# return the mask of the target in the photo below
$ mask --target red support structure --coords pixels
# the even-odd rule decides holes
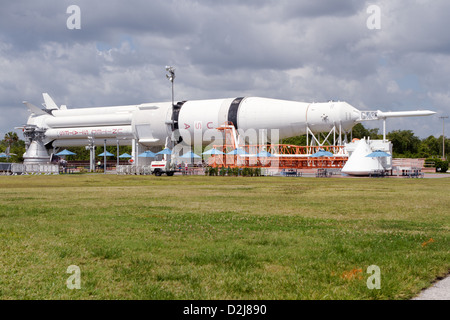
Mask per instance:
[[[274,145],[247,145],[241,148],[250,155],[213,155],[209,158],[208,165],[214,167],[257,167],[264,168],[273,167],[281,169],[305,169],[328,168],[342,168],[348,159],[348,156],[344,154],[344,146],[301,146],[280,144]],[[216,129],[224,131],[226,144],[224,145],[215,145],[214,147],[223,152],[227,153],[238,147],[233,136],[233,129],[228,122],[225,126]],[[327,157],[313,158],[309,156],[320,150],[319,149],[331,152],[335,156]],[[260,158],[255,155],[264,150],[269,152],[275,156]]]

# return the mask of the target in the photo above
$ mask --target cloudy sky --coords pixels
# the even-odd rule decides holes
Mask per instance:
[[[176,67],[175,100],[223,98],[243,96],[256,96],[310,102],[337,100],[345,101],[359,109],[391,111],[430,109],[439,113],[430,117],[389,120],[387,130],[412,129],[420,138],[442,135],[442,121],[439,116],[450,114],[450,0],[340,0],[230,0],[226,1],[188,0],[56,0],[24,1],[2,1],[0,17],[0,136],[27,122],[28,112],[22,103],[25,99],[39,106],[42,102],[42,92],[48,92],[58,104],[66,104],[69,108],[171,101],[170,83],[165,77],[165,65]],[[71,5],[80,6],[80,29],[68,29],[67,21],[73,21],[66,9]],[[367,10],[373,4],[380,8],[381,29],[369,29],[367,22],[374,22],[372,13]],[[382,128],[378,121],[365,126]]]

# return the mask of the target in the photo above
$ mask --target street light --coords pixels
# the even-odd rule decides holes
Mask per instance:
[[[172,86],[172,107],[174,104],[174,86],[175,72],[175,68],[174,68],[171,66],[166,66],[166,72],[167,70],[168,74],[166,74],[167,79],[171,82]]]
[[[440,116],[442,117],[438,117],[443,120],[443,155],[442,159],[445,160],[445,119],[447,119],[450,117],[448,116]]]
[[[172,140],[173,138],[173,132],[175,129],[174,108],[175,110],[174,99],[174,86],[175,72],[175,68],[171,66],[166,66],[166,70],[168,73],[166,74],[166,78],[171,82],[172,88],[172,121],[171,125],[172,135]],[[166,140],[166,148],[172,148],[172,144],[169,138],[169,140]],[[167,159],[168,158],[170,162],[170,155],[169,155],[165,158]]]
[[[117,139],[117,148],[116,152],[117,156],[116,170],[118,173],[119,168],[118,170],[119,164],[119,154],[120,156],[119,147],[119,139]]]
[[[104,139],[104,163],[103,167],[104,171],[104,174],[106,174],[106,155],[107,151],[106,149],[107,139]]]

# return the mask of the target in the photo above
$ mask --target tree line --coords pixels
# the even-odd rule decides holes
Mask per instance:
[[[412,130],[395,130],[387,133],[387,139],[393,143],[393,157],[398,158],[442,158],[443,136],[438,137],[432,136],[422,139],[416,136]],[[8,132],[0,142],[0,154],[9,151],[10,158],[0,158],[0,161],[19,162],[23,162],[23,155],[25,152],[25,142],[14,132]],[[382,139],[382,134],[379,133],[379,129],[367,129],[361,124],[356,124],[352,130],[351,137],[361,139],[365,137],[373,140]],[[76,155],[67,157],[67,160],[78,161],[89,160],[89,150],[82,146],[80,147],[70,147],[70,151],[76,153]],[[306,143],[306,135],[284,139],[279,143],[304,146]],[[109,160],[117,160],[117,146],[108,146],[106,150],[115,155],[107,158]],[[450,152],[450,139],[445,139],[445,157],[447,158]],[[127,153],[131,154],[131,146],[120,146],[120,154]],[[96,151],[96,156],[104,151],[102,146],[97,146]]]
[[[395,130],[390,132],[386,136],[387,140],[391,141],[393,145],[393,157],[398,158],[442,158],[443,140],[443,135],[437,138],[432,135],[424,139],[417,137],[412,130]],[[351,135],[351,138],[356,139],[369,138],[372,140],[381,140],[384,136],[379,133],[379,129],[367,129],[360,123],[353,127]],[[306,135],[294,137],[281,140],[281,144],[306,145]],[[445,138],[445,153],[447,158],[450,152],[450,139]]]

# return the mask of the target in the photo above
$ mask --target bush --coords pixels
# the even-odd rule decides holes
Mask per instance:
[[[239,176],[252,177],[261,176],[261,168],[250,168],[246,167],[244,168],[240,168],[234,167],[236,168],[224,167],[217,168],[211,167],[206,167],[205,170],[205,175],[208,176]]]
[[[250,168],[246,167],[242,169],[242,176],[251,177],[261,176],[261,168]]]
[[[210,167],[209,168],[209,176],[217,176],[218,174],[218,168]]]
[[[444,161],[439,159],[435,159],[435,164],[436,172],[440,172],[443,173],[447,172],[448,168],[449,168],[449,163],[448,161]]]

